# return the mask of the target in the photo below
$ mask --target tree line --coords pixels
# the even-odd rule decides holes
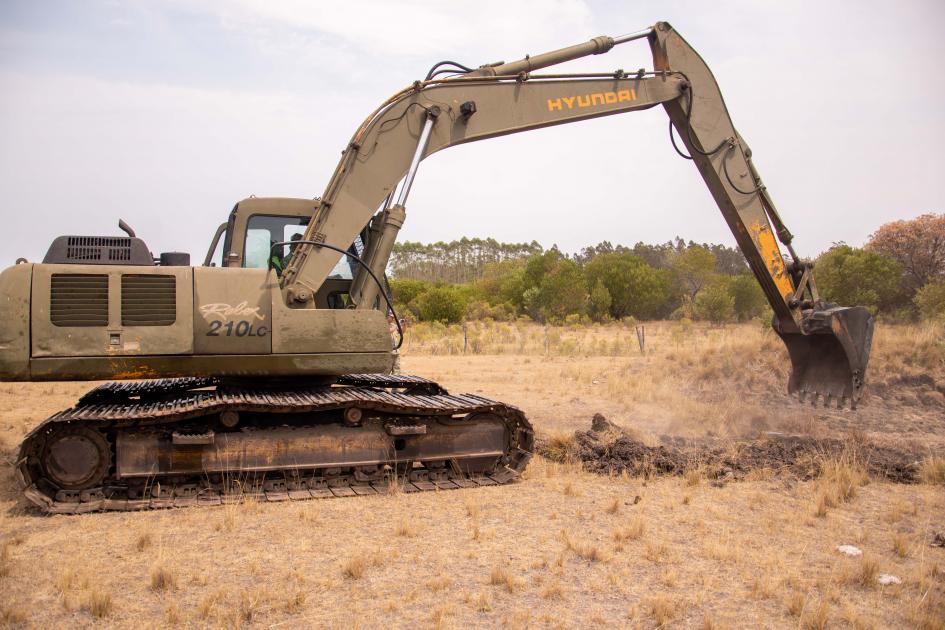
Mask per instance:
[[[722,245],[690,242],[678,238],[663,244],[614,245],[605,241],[569,256],[555,247],[545,250],[536,242],[504,244],[491,239],[464,239],[427,245],[408,242],[396,246],[391,260],[391,288],[399,313],[408,311],[418,320],[453,322],[481,318],[504,320],[526,317],[548,323],[637,319],[687,318],[718,323],[770,317],[770,309],[740,250]],[[815,275],[821,296],[843,305],[862,305],[887,318],[901,320],[942,317],[945,312],[945,215],[927,214],[912,220],[887,223],[874,233],[862,249],[839,242],[815,259]]]

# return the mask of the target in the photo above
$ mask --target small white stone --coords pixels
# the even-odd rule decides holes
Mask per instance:
[[[903,582],[899,577],[889,574],[880,574],[877,579],[877,580],[881,585],[900,584]]]
[[[837,548],[838,551],[844,554],[849,556],[854,557],[862,555],[862,551],[858,548],[852,545],[839,545]]]

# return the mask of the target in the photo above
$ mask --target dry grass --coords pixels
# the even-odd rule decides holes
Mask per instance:
[[[476,613],[487,613],[493,610],[491,599],[487,593],[481,592],[474,594],[467,594],[465,600],[465,601]]]
[[[900,558],[906,558],[909,554],[909,546],[906,537],[900,534],[896,534],[893,536],[892,547],[893,552]]]
[[[562,599],[564,595],[564,589],[559,581],[554,581],[556,582],[546,585],[541,592],[541,598],[546,599],[555,600]]]
[[[829,510],[850,501],[856,497],[859,488],[868,483],[869,479],[864,462],[859,457],[854,447],[849,447],[840,455],[820,458],[819,466],[821,474],[817,488],[814,511],[814,515],[820,518],[825,517]]]
[[[608,560],[609,556],[599,545],[591,541],[585,540],[576,540],[569,532],[562,530],[561,535],[566,551],[570,552],[583,559],[592,562],[599,562]]]
[[[137,551],[143,551],[151,547],[153,540],[153,536],[150,531],[140,532],[137,537],[135,543],[135,547]]]
[[[417,536],[418,530],[416,525],[411,520],[403,519],[398,522],[395,532],[397,536],[412,538]]]
[[[612,532],[612,537],[614,541],[621,542],[629,540],[636,540],[642,538],[646,531],[646,522],[642,517],[637,516],[632,519],[628,525],[614,528]]]
[[[878,328],[869,379],[887,387],[855,413],[792,405],[783,396],[786,357],[779,341],[756,324],[718,328],[647,322],[648,353],[622,346],[634,332],[619,325],[549,329],[547,354],[542,326],[496,324],[478,348],[498,354],[447,355],[440,336],[438,355],[414,345],[403,354],[404,370],[440,380],[452,392],[482,394],[523,408],[541,436],[558,433],[561,462],[534,458],[522,483],[498,487],[300,503],[248,503],[172,511],[42,518],[23,512],[10,475],[0,475],[0,568],[0,626],[25,622],[36,627],[71,627],[97,623],[114,627],[372,627],[402,624],[454,627],[657,627],[739,627],[755,623],[789,627],[916,628],[942,630],[945,617],[945,565],[927,542],[945,512],[945,497],[935,475],[926,474],[921,484],[897,485],[857,476],[867,462],[854,447],[860,442],[880,439],[892,445],[916,444],[916,460],[942,452],[945,430],[941,409],[898,403],[900,376],[945,382],[942,366],[932,361],[938,340],[919,330]],[[653,464],[641,475],[592,476],[573,460],[573,436],[597,411],[656,446],[662,435],[722,439],[775,431],[837,438],[858,427],[866,436],[852,441],[851,456],[808,482],[787,477],[774,467],[719,488],[705,480],[716,471],[698,471],[676,478],[663,477]],[[0,384],[0,460],[11,462],[22,436],[53,411],[71,406],[89,384]],[[151,590],[151,561],[152,557],[174,577],[173,590]],[[110,593],[110,608],[102,620],[91,615],[92,592]],[[835,545],[848,542],[864,548],[866,558],[840,557]],[[902,576],[902,586],[878,587],[875,571]],[[63,549],[84,551],[76,569],[65,569]],[[810,516],[820,494],[827,498],[824,519]],[[904,393],[934,395],[917,386]],[[338,606],[356,597],[359,606]],[[492,568],[502,571],[493,586]]]
[[[794,591],[787,595],[785,606],[789,614],[794,617],[801,617],[807,606],[807,598],[802,592]]]
[[[673,601],[666,596],[660,595],[649,599],[647,603],[647,609],[658,627],[664,627],[678,616],[678,603]]]
[[[810,609],[803,619],[803,627],[809,630],[823,630],[828,627],[830,609],[829,604],[822,599],[817,606]]]
[[[924,460],[921,467],[920,476],[924,483],[941,485],[945,485],[945,457],[937,456],[930,456]]]
[[[82,608],[95,618],[103,618],[109,615],[113,609],[113,599],[110,592],[96,588],[93,588],[87,593],[82,602]]]
[[[9,543],[5,541],[0,547],[0,578],[8,577],[12,571],[12,560]]]
[[[546,436],[545,453],[548,458],[556,462],[567,462],[574,461],[577,457],[577,445],[573,433],[568,433],[559,431],[555,431],[550,433]]]
[[[504,568],[498,566],[493,568],[490,574],[489,583],[494,586],[502,586],[510,593],[514,593],[524,586],[524,582],[520,577],[516,576]]]
[[[152,566],[150,573],[150,586],[153,591],[167,591],[175,588],[177,584],[177,576],[160,561]]]

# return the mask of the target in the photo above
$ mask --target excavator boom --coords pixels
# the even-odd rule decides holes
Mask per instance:
[[[861,396],[874,319],[863,307],[841,308],[823,301],[817,293],[810,264],[794,254],[792,239],[753,163],[750,148],[734,127],[713,74],[699,55],[668,23],[661,22],[649,29],[616,38],[602,36],[578,45],[508,63],[494,64],[457,76],[418,82],[394,95],[366,119],[353,136],[281,281],[287,305],[306,308],[345,248],[403,181],[396,203],[386,205],[372,225],[378,234],[364,259],[377,275],[385,269],[396,234],[405,219],[404,203],[419,161],[435,152],[458,144],[663,105],[686,152],[676,150],[696,165],[773,310],[775,330],[787,344],[793,367],[788,390],[817,402],[854,405]],[[583,56],[606,53],[619,43],[647,38],[654,58],[654,71],[628,74],[620,70],[605,74],[532,74],[537,70]],[[362,271],[354,281],[352,298],[359,308],[376,308],[377,290]],[[789,261],[783,256],[778,241],[792,254]]]
[[[820,298],[810,263],[797,257],[788,231],[752,162],[750,149],[735,129],[711,71],[689,44],[664,21],[648,29],[616,38],[602,36],[577,45],[515,61],[469,69],[445,62],[383,103],[354,133],[322,197],[317,199],[251,198],[239,202],[216,234],[203,267],[190,267],[188,255],[170,252],[156,258],[125,224],[126,237],[64,236],[56,239],[42,263],[18,264],[0,273],[0,378],[7,380],[149,380],[103,384],[34,428],[21,444],[14,468],[26,498],[48,513],[75,513],[223,503],[249,495],[274,500],[376,493],[400,483],[407,492],[510,483],[525,469],[534,448],[534,431],[520,409],[473,394],[452,394],[426,378],[390,374],[395,354],[385,315],[393,309],[382,279],[398,232],[406,219],[406,203],[422,159],[449,146],[663,105],[677,151],[696,165],[774,312],[774,328],[787,345],[793,369],[788,389],[817,401],[854,403],[861,396],[874,321],[864,307],[838,307]],[[646,38],[655,62],[651,71],[568,74],[539,73],[542,69]]]

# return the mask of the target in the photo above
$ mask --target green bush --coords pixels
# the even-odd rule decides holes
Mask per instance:
[[[892,310],[903,302],[902,267],[897,262],[878,253],[843,245],[832,248],[820,256],[817,260],[814,272],[817,285],[821,295],[827,299],[844,306],[865,306],[875,313],[881,310]]]
[[[462,321],[467,307],[467,299],[463,291],[451,286],[433,286],[415,298],[411,305],[415,307],[420,319],[424,321],[434,321],[446,323],[457,323]]]
[[[599,279],[589,295],[589,303],[588,307],[590,318],[596,322],[602,322],[610,319],[612,299],[611,294]]]
[[[399,279],[390,279],[389,283],[394,303],[407,305],[434,285],[431,283],[419,280]]]
[[[728,284],[728,291],[733,299],[734,314],[739,321],[747,321],[762,316],[768,305],[764,294],[755,277],[749,273],[730,278]]]
[[[729,291],[728,283],[724,276],[716,279],[710,284],[702,289],[693,301],[693,313],[696,318],[718,324],[733,320],[735,315],[735,300]]]
[[[591,291],[591,311],[595,305],[594,292],[600,284],[609,293],[611,300],[609,311],[611,317],[618,319],[631,315],[643,319],[658,317],[666,305],[670,283],[668,271],[655,269],[645,262],[642,258],[626,252],[616,253],[599,254],[585,265],[584,272],[588,287]]]
[[[945,281],[928,283],[919,289],[914,299],[915,304],[924,319],[940,319],[945,318]]]

